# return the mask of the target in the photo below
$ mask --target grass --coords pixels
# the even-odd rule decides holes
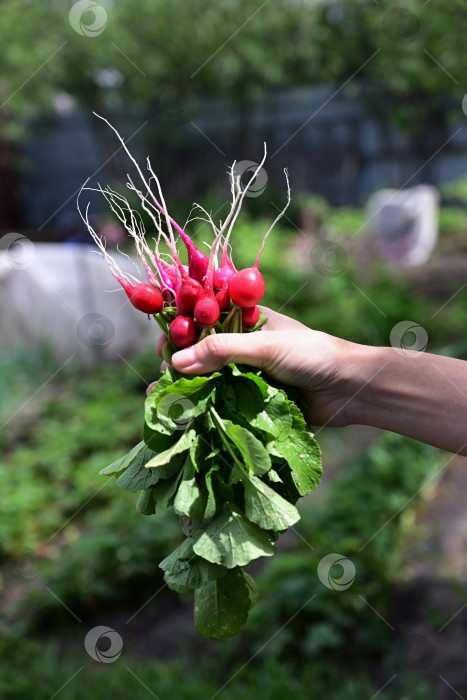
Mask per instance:
[[[314,660],[300,667],[282,662],[272,664],[264,663],[259,656],[246,665],[244,661],[227,666],[218,659],[193,663],[191,659],[184,655],[172,660],[143,659],[132,656],[124,646],[122,655],[113,663],[100,663],[88,658],[81,639],[65,651],[53,643],[24,642],[16,647],[3,645],[0,650],[2,657],[2,672],[0,676],[0,696],[4,700],[50,700],[56,697],[60,700],[107,700],[110,696],[115,700],[146,700],[150,697],[161,699],[194,700],[220,698],[224,700],[258,700],[281,700],[285,697],[292,697],[296,700],[307,700],[311,697],[328,697],[334,700],[368,700],[394,675],[388,671],[381,671],[377,680],[371,681],[366,667],[359,668],[357,679],[347,670],[336,667],[335,663],[322,660]],[[431,696],[428,684],[419,678],[409,675],[399,677],[377,696],[383,700],[425,700]]]

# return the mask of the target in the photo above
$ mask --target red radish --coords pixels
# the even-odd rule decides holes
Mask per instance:
[[[155,204],[165,216],[167,220],[176,229],[183,241],[187,250],[188,256],[188,271],[190,276],[201,284],[203,284],[209,263],[209,259],[207,255],[199,249],[198,249],[190,238],[176,222],[168,214],[166,210],[155,198],[151,193],[152,198]],[[171,241],[174,241],[173,236]]]
[[[219,305],[220,311],[224,311],[228,309],[230,304],[230,298],[227,281],[224,281],[222,288],[214,295]]]
[[[184,348],[190,346],[197,340],[198,334],[198,329],[192,318],[179,315],[170,323],[169,334],[172,341],[178,348]]]
[[[228,255],[227,251],[227,247],[228,241],[226,240],[224,244],[220,266],[214,271],[213,278],[213,283],[216,288],[221,289],[223,286],[225,280],[228,284],[235,275],[236,274],[236,270],[231,260]]]
[[[107,252],[103,243],[90,225],[88,215],[89,203],[85,215],[80,214],[114,275],[123,287],[134,307],[150,313],[157,313],[163,309],[165,298],[170,298],[170,306],[176,305],[178,315],[170,325],[169,335],[178,347],[186,347],[195,342],[200,332],[197,323],[211,333],[219,318],[221,309],[228,310],[231,299],[235,308],[241,308],[244,328],[252,328],[257,324],[260,314],[257,305],[265,293],[265,282],[259,269],[260,259],[267,239],[276,222],[283,216],[290,203],[290,186],[286,169],[287,193],[287,202],[265,234],[256,260],[253,266],[237,272],[229,256],[229,239],[242,207],[243,200],[266,160],[266,145],[263,157],[246,186],[241,186],[241,178],[235,171],[235,162],[230,171],[232,199],[231,210],[218,230],[210,214],[202,208],[215,233],[215,238],[208,256],[196,247],[191,239],[169,215],[160,184],[147,158],[148,177],[144,174],[115,128],[104,120],[112,128],[135,167],[145,187],[141,193],[129,178],[128,187],[140,197],[144,211],[151,217],[158,235],[154,257],[146,244],[144,224],[140,214],[132,211],[125,198],[109,188],[98,188],[111,203],[112,210],[135,239],[140,256],[148,274],[148,281],[152,284],[142,284],[131,275],[123,272]],[[188,252],[188,272],[179,259],[174,231],[178,232]],[[170,252],[170,264],[161,258],[158,245],[161,237],[166,241]],[[221,263],[215,271],[219,244],[223,239],[223,246]],[[161,280],[159,285],[156,276],[146,263],[145,252]],[[151,189],[151,180],[157,185],[157,200]],[[238,316],[235,312],[235,323],[233,328],[238,328]],[[162,216],[165,220],[167,234],[162,227]],[[191,318],[191,308],[195,318]]]
[[[181,229],[176,226],[179,233],[186,246],[188,254],[188,269],[190,277],[202,284],[206,275],[209,263],[209,259],[206,254],[197,248],[191,240]]]
[[[256,266],[251,268],[246,268],[238,272],[229,284],[229,290],[230,296],[234,303],[241,307],[254,307],[260,301],[264,294],[265,290],[265,283],[263,277]]]
[[[205,275],[205,279],[202,297],[197,302],[194,308],[194,316],[199,325],[206,327],[212,327],[219,320],[220,310],[219,304],[214,294],[213,285],[214,264],[217,256],[217,250],[222,233],[218,233],[212,244],[211,249],[208,268]]]
[[[162,294],[160,291],[150,284],[139,283],[134,285],[130,293],[125,289],[132,305],[139,310],[148,314],[154,314],[158,313],[162,310],[164,301]]]
[[[148,314],[157,314],[163,309],[164,300],[161,291],[151,284],[141,283],[135,283],[128,279],[118,267],[111,257],[106,251],[102,244],[101,251],[103,256],[106,261],[113,276],[118,281],[125,291],[132,305],[139,310]]]
[[[258,306],[254,306],[256,307],[242,308],[242,325],[246,328],[250,328],[256,325],[259,319],[260,315],[260,310]]]
[[[198,300],[194,308],[194,316],[199,325],[206,327],[214,326],[219,318],[220,312],[219,304],[214,295],[205,295],[200,299]]]
[[[265,284],[264,279],[258,268],[259,268],[260,259],[267,239],[276,222],[283,216],[290,203],[290,187],[286,169],[285,172],[287,184],[287,201],[285,207],[278,215],[264,236],[256,261],[253,267],[240,270],[232,279],[229,284],[229,293],[234,303],[241,307],[254,307],[263,297],[265,290]],[[234,218],[233,218],[225,241],[224,248],[228,241],[231,231],[237,215],[237,212]],[[242,192],[242,199],[243,197],[245,192]]]
[[[169,241],[167,241],[171,250],[174,263],[171,267],[171,271],[166,269],[167,274],[175,273],[176,277],[175,286],[175,294],[178,312],[184,315],[191,315],[196,303],[201,296],[203,291],[202,285],[188,274],[186,267],[181,262],[177,254],[175,246]]]
[[[165,208],[165,201],[163,206],[159,203],[150,191],[152,199],[159,210],[163,213],[166,218],[173,246],[175,245],[173,234],[170,227],[173,225],[181,237],[187,250],[188,256],[188,271],[190,276],[201,284],[203,283],[209,263],[209,258],[205,253],[198,249],[190,238],[176,222],[173,218],[169,216]],[[155,178],[158,185],[159,186],[157,178]],[[160,196],[162,194],[159,187]]]
[[[193,310],[198,300],[202,295],[203,289],[199,282],[186,275],[183,279],[178,290],[178,295],[180,311],[184,315],[193,313]]]

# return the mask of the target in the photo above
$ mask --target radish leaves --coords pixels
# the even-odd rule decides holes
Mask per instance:
[[[120,487],[129,491],[141,491],[137,506],[139,513],[152,516],[162,507],[171,507],[179,517],[185,538],[177,549],[160,564],[167,585],[178,593],[194,590],[194,620],[200,634],[222,638],[236,634],[244,624],[258,594],[256,585],[243,568],[257,558],[274,555],[277,536],[300,520],[294,504],[299,497],[315,489],[321,476],[321,463],[318,445],[308,430],[300,410],[284,390],[268,383],[259,371],[231,364],[209,376],[179,377],[170,366],[146,398],[144,440],[125,457],[100,472],[104,475],[115,476]]]

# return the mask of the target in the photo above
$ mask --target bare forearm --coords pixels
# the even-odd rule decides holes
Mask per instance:
[[[308,406],[305,416],[311,425],[321,426],[328,425],[337,427],[353,424],[363,424],[389,430],[467,456],[467,362],[421,352],[417,353],[391,347],[379,348],[355,344],[306,327],[294,320],[265,308],[269,320],[261,333],[211,335],[192,347],[174,354],[171,360],[178,371],[188,374],[208,373],[230,362],[249,364],[259,368],[281,383],[299,388]]]
[[[349,397],[353,395],[348,404],[348,422],[374,426],[396,432],[456,453],[467,455],[467,362],[426,353],[399,352],[392,348],[374,348],[363,346],[356,346],[350,362],[349,383]]]

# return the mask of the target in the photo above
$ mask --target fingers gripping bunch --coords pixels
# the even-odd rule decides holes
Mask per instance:
[[[143,440],[129,454],[100,472],[116,478],[118,486],[132,492],[141,491],[136,509],[146,515],[153,515],[159,507],[172,507],[180,521],[185,540],[160,564],[167,585],[179,593],[193,589],[195,626],[204,636],[229,637],[243,626],[258,594],[254,581],[244,569],[254,558],[273,555],[276,537],[300,519],[294,502],[317,487],[322,470],[319,449],[306,424],[292,389],[271,384],[258,370],[231,364],[208,376],[183,376],[169,366],[147,392]],[[100,192],[135,242],[136,251],[148,278],[145,283],[123,272],[89,222],[88,205],[84,213],[78,208],[101,254],[135,308],[154,318],[168,339],[162,351],[168,363],[174,351],[197,343],[209,334],[259,331],[266,320],[257,306],[265,292],[265,281],[258,267],[267,237],[290,203],[290,190],[287,174],[287,204],[267,231],[253,267],[237,271],[231,256],[230,238],[247,192],[266,159],[266,147],[262,161],[245,186],[235,174],[235,162],[229,170],[232,204],[226,219],[217,226],[208,212],[197,204],[214,231],[208,255],[199,249],[168,213],[159,181],[147,159],[148,176],[142,171],[116,130],[112,127],[143,183],[138,189],[129,176],[127,185],[138,197],[142,208],[155,227],[155,247],[149,247],[141,213],[131,209],[125,197],[109,187],[82,188]],[[188,266],[181,263],[177,247],[180,239],[188,252]],[[157,195],[150,189],[154,181]]]

